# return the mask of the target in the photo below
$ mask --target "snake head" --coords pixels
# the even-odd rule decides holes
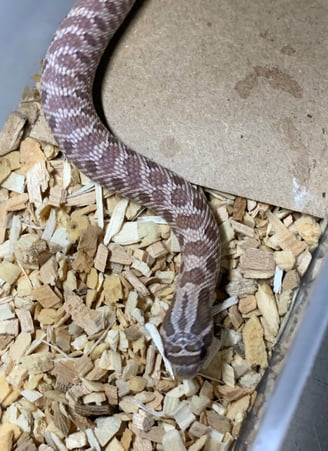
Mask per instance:
[[[209,348],[212,341],[212,325],[209,323],[209,327],[202,331],[199,336],[189,332],[176,332],[172,335],[168,335],[164,327],[162,329],[161,333],[163,340],[166,357],[170,362],[176,375],[183,379],[191,379],[200,371],[208,355]]]
[[[197,290],[192,297],[189,292],[190,285],[189,283],[182,287],[177,286],[175,300],[171,305],[163,321],[161,329],[161,333],[165,355],[171,364],[176,375],[184,379],[191,379],[201,370],[208,355],[211,344],[213,340],[213,324],[212,311],[210,306],[208,290],[203,290],[196,286]]]

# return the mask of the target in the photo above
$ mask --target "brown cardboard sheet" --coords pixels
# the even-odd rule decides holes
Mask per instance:
[[[110,57],[104,79],[103,98],[105,115],[112,130],[129,146],[177,172],[195,183],[229,193],[320,216],[326,215],[328,204],[328,107],[328,40],[328,4],[326,0],[270,1],[255,0],[251,2],[223,0],[145,0],[139,4]]]

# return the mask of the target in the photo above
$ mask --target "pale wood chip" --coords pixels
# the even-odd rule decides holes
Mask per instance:
[[[195,415],[192,412],[189,403],[182,401],[180,401],[177,407],[174,411],[173,416],[179,427],[182,431],[186,430],[196,419]]]
[[[21,155],[20,151],[11,151],[10,153],[6,155],[5,159],[9,162],[10,167],[12,171],[19,169],[22,167],[21,159]]]
[[[101,451],[101,448],[99,443],[95,436],[93,429],[88,428],[85,431],[86,434],[88,439],[88,443],[92,449],[95,449],[95,451]]]
[[[4,126],[0,133],[0,156],[8,154],[11,150],[16,150],[19,146],[26,122],[26,117],[17,112],[15,112],[10,114],[4,125]]]
[[[69,221],[67,221],[66,226],[67,231],[70,238],[74,241],[78,240],[81,236],[83,232],[84,231],[89,227],[90,223],[89,219],[86,215],[80,214],[80,212],[75,213],[73,212],[70,217]]]
[[[70,238],[65,227],[58,227],[53,234],[50,239],[49,244],[50,250],[55,251],[60,250],[64,252],[66,254],[69,250],[73,242]]]
[[[147,381],[146,380],[146,379],[140,376],[134,376],[129,379],[129,388],[132,393],[137,393],[141,392],[145,389]]]
[[[11,172],[9,176],[2,182],[2,187],[9,190],[10,191],[18,193],[24,193],[25,189],[25,176],[21,174],[15,172]],[[3,163],[1,160],[0,162],[1,166]],[[0,174],[0,179],[1,177],[1,172]]]
[[[58,186],[51,187],[48,204],[56,207],[59,207],[66,202],[66,190],[63,188],[59,186]]]
[[[228,418],[223,415],[219,415],[219,414],[213,411],[207,411],[206,413],[208,425],[219,432],[223,433],[230,432],[231,430],[231,423]]]
[[[297,261],[297,270],[301,277],[302,276],[303,276],[307,270],[312,260],[312,254],[307,250],[298,256]]]
[[[114,303],[117,302],[123,298],[123,288],[121,282],[120,276],[116,274],[112,274],[106,277],[105,277],[103,285],[104,295],[106,302],[110,303]]]
[[[106,447],[106,451],[125,451],[123,446],[122,445],[115,436]]]
[[[156,260],[156,259],[166,256],[168,252],[166,248],[162,242],[158,241],[158,242],[152,244],[146,248],[146,250],[150,256],[152,258]]]
[[[255,295],[258,307],[261,313],[265,319],[270,331],[273,336],[277,336],[279,328],[280,320],[277,307],[276,301],[271,288],[268,284],[264,283],[259,286],[257,293]]]
[[[80,297],[72,292],[66,291],[64,294],[65,301],[63,307],[67,313],[71,315],[73,319],[88,335],[92,335],[100,331],[103,327],[103,318],[101,314],[97,312],[86,307]]]
[[[45,326],[48,325],[52,325],[55,323],[56,319],[57,313],[56,309],[50,308],[44,308],[35,314],[35,317],[40,323],[41,324]]]
[[[165,242],[165,247],[172,253],[180,253],[181,251],[181,247],[179,242],[175,234],[174,235],[172,231],[170,235],[170,236]]]
[[[94,204],[96,200],[96,196],[94,188],[92,191],[86,192],[82,191],[82,192],[71,194],[73,195],[68,195],[66,199],[66,206],[77,206],[75,207],[90,205],[90,204]]]
[[[143,275],[147,277],[148,277],[152,274],[152,270],[151,269],[147,264],[147,263],[136,260],[134,260],[131,266],[131,268],[137,271]]]
[[[43,286],[36,288],[32,289],[32,294],[33,298],[39,302],[44,308],[48,308],[56,305],[60,303],[62,301],[61,300],[49,285],[43,285]]]
[[[229,313],[229,317],[235,330],[238,330],[239,328],[243,323],[244,322],[242,317],[240,313],[239,312],[237,305],[233,305],[229,310],[228,315]]]
[[[293,224],[299,234],[305,242],[309,246],[317,245],[322,232],[320,226],[313,217],[304,215],[297,219]]]
[[[196,440],[188,449],[190,451],[198,451],[203,450],[206,443],[208,439],[207,435],[203,435],[203,436]]]
[[[31,137],[33,137],[43,142],[50,143],[55,146],[57,146],[56,142],[51,131],[49,126],[44,116],[42,109],[38,113],[38,117],[35,123],[31,132]]]
[[[116,406],[118,403],[118,392],[117,387],[113,386],[114,385],[105,384],[104,388],[107,399],[110,405]]]
[[[116,415],[112,417],[100,417],[95,420],[96,426],[95,430],[95,434],[101,446],[105,446],[115,434],[119,429],[121,425],[121,420]]]
[[[9,352],[9,354],[12,360],[16,362],[19,362],[21,357],[26,353],[30,346],[32,339],[32,337],[30,333],[25,332],[21,331],[17,336],[14,342],[10,347]]]
[[[35,164],[27,171],[26,176],[27,189],[29,197],[29,201],[37,205],[42,205],[42,193],[48,188],[48,184],[50,179],[45,162],[41,160]]]
[[[163,450],[166,451],[170,451],[174,450],[179,451],[186,451],[186,447],[184,445],[182,438],[179,433],[176,429],[173,429],[166,432],[163,437]]]
[[[15,211],[23,209],[26,203],[29,199],[29,198],[28,194],[24,193],[22,194],[16,194],[18,195],[12,197],[3,203],[2,207],[3,207],[5,211]]]
[[[222,367],[222,379],[224,383],[228,386],[233,387],[235,386],[235,376],[233,367],[229,364],[225,362],[223,362]]]
[[[130,449],[130,448],[132,440],[132,431],[126,428],[123,433],[120,442],[124,450],[125,451],[131,450]]]
[[[0,373],[0,402],[3,403],[3,402],[11,392],[12,390],[7,380],[6,381],[6,377],[5,373]]]
[[[132,270],[126,270],[121,273],[137,291],[140,295],[145,297],[149,295],[150,293],[146,286],[145,286],[135,274]]]
[[[129,254],[121,245],[113,243],[109,245],[110,255],[108,260],[113,263],[117,263],[130,266],[133,260]]]
[[[280,316],[282,316],[286,314],[287,313],[292,301],[292,298],[293,290],[285,290],[279,295],[278,300],[278,311]]]
[[[268,362],[266,350],[264,341],[263,336],[264,334],[263,329],[259,320],[256,316],[252,316],[245,324],[243,331],[243,337],[245,348],[245,353],[247,362],[250,366],[254,365],[258,365],[265,369],[268,365]]]
[[[196,396],[198,395],[194,395],[191,400],[190,405],[191,412],[198,416],[208,407],[210,406],[211,400],[206,396],[202,395]]]
[[[107,248],[104,244],[100,243],[98,246],[96,254],[94,261],[94,264],[95,268],[102,272],[105,272],[105,270],[109,253],[108,249]]]
[[[67,437],[65,440],[65,444],[67,448],[67,449],[72,450],[78,448],[82,448],[87,445],[87,439],[85,433],[82,431],[78,432],[76,432],[69,435]]]
[[[297,239],[279,219],[272,213],[268,209],[267,213],[267,217],[272,225],[277,235],[280,245],[283,250],[288,249],[296,256],[297,256],[307,248],[305,243]]]
[[[283,280],[283,290],[290,290],[295,288],[299,286],[300,281],[300,277],[296,270],[291,270],[287,272]]]
[[[145,411],[140,409],[139,411],[133,414],[132,423],[134,428],[135,428],[141,431],[139,432],[149,432],[152,428],[155,422],[155,421],[154,417]],[[146,438],[144,433],[141,438]]]
[[[245,396],[245,395],[250,393],[250,390],[244,388],[240,386],[230,387],[223,385],[218,386],[218,391],[227,402],[235,401]],[[249,366],[246,367],[249,369]]]
[[[186,397],[190,397],[196,394],[199,390],[199,384],[193,379],[184,379],[183,382],[184,392]]]
[[[296,260],[295,256],[291,250],[287,249],[288,250],[274,252],[274,258],[276,265],[278,265],[282,270],[287,271],[294,268],[296,261]]]
[[[239,311],[243,314],[247,314],[256,309],[257,305],[255,296],[254,295],[250,295],[240,299],[238,306]]]
[[[21,433],[21,429],[16,425],[14,425],[9,423],[5,423],[0,425],[0,439],[1,447],[2,451],[9,451],[13,450],[14,440],[18,438]]]
[[[254,281],[250,279],[249,280],[245,279],[241,279],[237,280],[233,280],[228,283],[225,287],[225,288],[227,292],[230,296],[238,296],[243,297],[241,296],[251,295],[255,293],[257,288],[257,283]]]
[[[244,256],[242,256],[241,261],[240,267],[243,274],[245,278],[264,279],[268,279],[274,275],[275,264],[274,259],[272,253],[266,252],[260,249],[246,248]]]
[[[16,316],[12,309],[11,305],[7,303],[3,304],[0,304],[0,321],[9,319],[14,318]]]
[[[250,405],[250,401],[251,401],[250,395],[245,395],[245,396],[231,403],[232,404],[228,407],[227,414],[227,418],[234,420],[240,423],[241,423]]]
[[[97,359],[94,363],[94,365],[90,372],[87,373],[86,377],[90,380],[94,381],[98,381],[102,379],[107,373],[107,370],[100,367],[100,359]]]
[[[15,451],[37,451],[37,448],[33,440],[29,435],[27,432],[23,432],[15,443]],[[46,450],[41,450],[39,447],[39,451],[44,451]]]
[[[34,354],[23,356],[21,359],[21,363],[23,368],[30,373],[35,374],[46,372],[52,369],[54,365],[53,358],[52,354],[48,352],[40,352]]]
[[[46,241],[49,241],[51,238],[55,230],[56,226],[56,213],[54,209],[51,209],[43,232],[41,238]]]
[[[189,430],[190,435],[194,437],[199,437],[197,438],[204,436],[206,433],[207,435],[208,427],[208,426],[204,424],[199,422],[200,421],[195,421],[191,426]]]
[[[134,220],[138,217],[139,213],[143,211],[144,209],[145,208],[141,205],[135,202],[130,200],[126,211],[126,217],[128,221]]]
[[[135,451],[152,451],[153,449],[152,443],[147,439],[143,438],[139,435],[136,435],[134,443],[134,447]]]
[[[231,218],[230,223],[232,227],[235,231],[236,232],[249,237],[252,238],[254,237],[255,233],[253,228],[241,223],[232,219]]]
[[[13,319],[11,320],[6,320],[0,321],[0,334],[9,335],[14,335],[14,336],[18,335],[19,325],[19,323],[17,319]]]
[[[7,382],[13,386],[19,388],[21,388],[24,382],[27,378],[29,373],[29,370],[24,367],[24,365],[15,365],[10,371],[7,377]]]
[[[123,245],[127,245],[137,243],[141,240],[142,236],[142,235],[141,231],[137,222],[128,222],[123,225],[123,226],[121,230],[113,237],[113,241],[116,243]]]
[[[244,394],[248,392],[250,395],[256,386],[257,386],[261,379],[261,375],[259,373],[249,372],[240,377],[239,382],[241,386],[241,387],[246,388],[246,390],[242,390]]]
[[[232,215],[234,220],[237,221],[242,221],[244,217],[246,211],[247,201],[245,198],[237,197],[236,198],[233,205],[233,211]]]
[[[17,279],[21,272],[19,266],[12,263],[8,261],[2,261],[0,264],[0,285],[2,281],[6,282],[10,285],[12,285]]]
[[[43,264],[40,269],[40,276],[42,283],[46,285],[48,284],[52,286],[54,286],[55,285],[58,278],[58,264],[55,257],[54,256],[45,261],[47,262]]]
[[[123,224],[124,219],[126,211],[128,204],[129,201],[126,199],[121,199],[117,204],[114,209],[109,223],[105,233],[104,242],[106,246],[112,239],[120,230]]]

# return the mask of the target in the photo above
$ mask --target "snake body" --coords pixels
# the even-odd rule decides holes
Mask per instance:
[[[163,321],[161,332],[165,353],[178,376],[190,379],[201,369],[213,337],[213,324],[211,310],[219,269],[219,238],[217,224],[203,195],[183,178],[130,149],[110,133],[98,117],[93,103],[92,92],[96,70],[108,43],[131,9],[135,0],[79,0],[59,26],[46,55],[41,80],[42,105],[46,118],[58,144],[79,169],[95,182],[110,190],[152,209],[170,224],[180,243],[183,257],[173,301]]]

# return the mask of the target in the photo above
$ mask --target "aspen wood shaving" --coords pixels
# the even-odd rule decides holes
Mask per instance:
[[[64,293],[65,301],[63,307],[68,314],[71,315],[75,322],[83,328],[88,335],[92,335],[98,332],[102,329],[103,325],[103,319],[101,314],[93,310],[88,309],[83,303],[80,297],[75,294],[71,292]]]
[[[277,336],[279,328],[279,316],[276,302],[271,289],[268,284],[261,284],[258,289],[257,293],[255,294],[257,305],[271,332],[273,336]]]
[[[274,274],[274,270],[275,266],[274,261],[273,254],[268,252],[263,251],[260,249],[256,249],[249,247],[245,249],[245,253],[241,260],[240,268],[245,278],[266,279],[271,278]]]
[[[265,351],[264,333],[263,329],[259,320],[256,316],[252,316],[246,323],[243,329],[243,336],[245,347],[245,351],[246,359],[250,366],[254,365],[258,365],[263,368],[267,367],[268,363],[266,349]]]
[[[293,252],[294,255],[297,256],[306,248],[306,243],[302,241],[297,239],[279,219],[275,216],[274,216],[272,212],[268,211],[267,216],[274,229],[277,234],[279,244],[282,249],[288,249]]]

